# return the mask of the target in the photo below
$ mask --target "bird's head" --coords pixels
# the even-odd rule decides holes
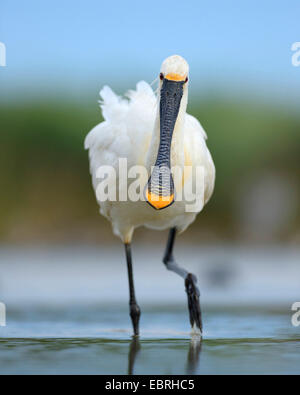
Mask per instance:
[[[178,116],[182,100],[187,88],[189,67],[187,62],[180,55],[173,55],[164,60],[162,64],[159,76],[160,80],[159,89],[159,110],[160,132],[160,144],[154,169],[148,181],[145,192],[147,202],[154,208],[158,210],[168,207],[174,202],[175,196],[174,184],[171,172],[171,165],[170,160],[172,136]]]
[[[174,55],[165,59],[161,65],[160,76],[161,82],[165,79],[170,81],[183,82],[183,83],[187,82],[188,78],[189,67],[188,64],[185,59],[178,55]]]

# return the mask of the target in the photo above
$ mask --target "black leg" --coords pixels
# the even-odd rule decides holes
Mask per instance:
[[[163,261],[167,269],[172,271],[180,275],[185,281],[185,285],[188,301],[189,314],[190,318],[190,323],[193,328],[195,324],[199,329],[202,334],[202,321],[200,305],[199,301],[200,293],[196,285],[197,279],[195,275],[187,271],[183,268],[178,265],[175,260],[173,256],[173,249],[175,240],[176,232],[176,228],[170,229],[166,250]]]
[[[131,249],[131,245],[129,244],[125,244],[125,248],[127,264],[128,273],[129,287],[130,301],[129,299],[130,310],[130,314],[132,322],[135,337],[136,336],[138,336],[139,332],[139,325],[140,313],[141,315],[140,309],[136,301],[135,294],[133,275],[132,262]]]

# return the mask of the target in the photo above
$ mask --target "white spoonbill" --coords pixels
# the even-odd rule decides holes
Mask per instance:
[[[184,278],[191,326],[202,333],[202,322],[199,301],[199,291],[196,285],[197,280],[195,276],[177,264],[173,256],[173,249],[176,233],[184,231],[193,221],[212,195],[215,179],[215,168],[209,151],[206,145],[206,134],[197,119],[186,113],[188,97],[189,65],[180,55],[174,55],[167,58],[162,64],[159,76],[159,88],[156,96],[151,87],[144,80],[138,83],[136,89],[128,92],[125,98],[118,97],[107,85],[99,92],[102,98],[101,107],[104,120],[90,131],[85,140],[85,148],[89,150],[90,168],[94,190],[96,191],[100,181],[97,170],[103,166],[110,166],[115,170],[117,184],[120,177],[119,159],[126,159],[128,169],[138,165],[144,167],[150,176],[143,181],[143,198],[136,201],[128,199],[120,199],[121,194],[127,194],[130,183],[120,181],[117,198],[104,201],[96,194],[100,207],[100,211],[112,224],[114,233],[120,237],[125,246],[128,273],[130,300],[130,314],[135,335],[139,335],[139,320],[141,312],[136,300],[133,277],[131,246],[134,229],[141,226],[159,230],[170,229],[169,236],[163,261],[167,269],[172,270]],[[203,188],[196,188],[196,197],[200,203],[194,211],[187,210],[186,205],[190,202],[181,194],[181,199],[177,199],[187,183],[198,184]],[[183,170],[181,178],[176,180],[172,169],[176,167]],[[197,167],[202,169],[202,173],[194,172]]]

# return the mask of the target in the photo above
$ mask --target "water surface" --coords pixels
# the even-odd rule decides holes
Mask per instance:
[[[185,374],[300,374],[300,327],[293,327],[291,323],[291,304],[300,299],[299,255],[297,251],[277,250],[273,251],[256,250],[204,249],[200,255],[190,251],[181,251],[180,260],[189,258],[187,264],[198,276],[200,284],[204,326],[204,336],[201,342],[191,337],[186,306],[186,297],[182,280],[172,273],[167,272],[162,265],[159,250],[146,254],[144,250],[137,250],[135,254],[135,268],[137,292],[142,311],[141,324],[141,335],[138,342],[131,339],[131,326],[128,314],[128,296],[126,272],[121,256],[122,250],[100,249],[90,250],[86,249],[16,250],[1,248],[0,253],[0,300],[7,305],[7,327],[0,327],[0,374]]]

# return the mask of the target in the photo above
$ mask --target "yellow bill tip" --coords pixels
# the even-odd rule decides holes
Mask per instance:
[[[146,198],[148,202],[151,206],[157,210],[160,210],[169,206],[173,203],[174,199],[174,194],[173,194],[169,196],[160,196],[150,192],[147,190],[146,194]]]
[[[181,75],[177,73],[170,73],[166,75],[165,78],[172,81],[185,81],[186,77]]]

